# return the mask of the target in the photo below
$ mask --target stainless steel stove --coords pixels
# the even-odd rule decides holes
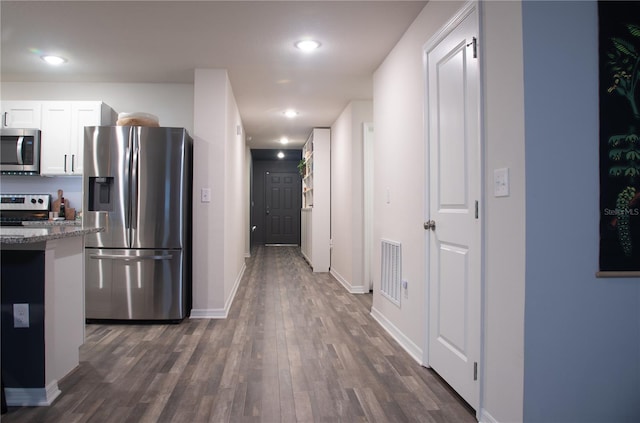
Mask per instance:
[[[48,215],[51,204],[51,196],[48,194],[0,194],[0,226],[20,226],[23,221],[44,221],[48,220]]]

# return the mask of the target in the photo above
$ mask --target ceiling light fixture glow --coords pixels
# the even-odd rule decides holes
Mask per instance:
[[[40,57],[43,59],[41,60],[43,60],[49,64],[56,66],[64,63],[68,61],[64,58],[58,56],[48,55],[44,55]]]
[[[293,118],[297,116],[298,114],[298,112],[292,109],[289,109],[285,111],[284,114],[287,118]]]
[[[279,159],[283,159],[285,156],[285,154],[281,151],[279,152],[278,152],[277,156]]]
[[[287,139],[289,138],[283,137],[280,139],[280,143],[284,145],[288,144],[289,140]]]
[[[313,51],[317,49],[321,46],[321,43],[315,40],[300,40],[295,43],[294,46],[304,52],[309,52]]]

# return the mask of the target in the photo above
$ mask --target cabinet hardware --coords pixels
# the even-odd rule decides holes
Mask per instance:
[[[473,46],[473,57],[474,59],[478,57],[477,54],[477,39],[476,37],[472,37],[472,41],[470,43],[466,44],[467,47],[472,46]]]

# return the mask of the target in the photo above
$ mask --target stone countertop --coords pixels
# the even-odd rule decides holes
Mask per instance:
[[[0,227],[0,245],[5,246],[10,245],[35,243],[70,237],[83,236],[87,234],[100,232],[104,231],[104,228],[85,228],[75,225],[43,225],[39,227]]]
[[[21,226],[34,227],[57,226],[81,226],[82,222],[78,220],[62,220],[58,221],[46,220],[41,221],[23,221]]]

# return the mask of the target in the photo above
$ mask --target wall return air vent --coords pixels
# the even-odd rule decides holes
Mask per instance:
[[[385,297],[398,306],[400,306],[401,278],[402,275],[401,268],[402,259],[401,254],[401,244],[399,243],[383,239],[381,242],[381,292]]]

